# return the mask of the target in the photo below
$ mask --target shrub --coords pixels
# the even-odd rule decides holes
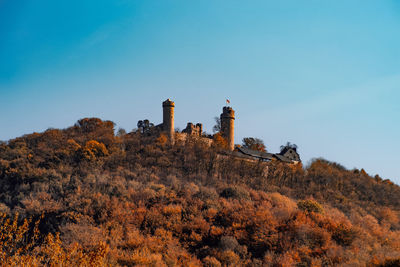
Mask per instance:
[[[8,206],[2,203],[0,203],[0,213],[9,214],[10,212],[10,210]]]
[[[239,245],[239,244],[235,237],[231,236],[222,236],[219,243],[220,248],[225,251],[226,250],[230,250],[234,251]]]
[[[197,192],[194,196],[204,201],[209,200],[214,200],[218,198],[218,194],[215,189],[216,188],[206,187],[201,186],[199,192]]]
[[[109,155],[108,151],[104,144],[94,140],[89,140],[91,141],[86,142],[85,146],[78,149],[77,151],[78,159],[81,160],[93,161],[99,158],[104,157]]]
[[[31,219],[26,219],[21,223],[18,222],[18,213],[12,220],[4,214],[0,214],[0,266],[106,266],[106,256],[108,252],[108,247],[104,242],[100,242],[89,250],[84,249],[77,242],[65,249],[57,233],[54,237],[51,233],[44,237],[39,231],[39,226],[40,220],[33,223]],[[38,242],[42,239],[44,239],[43,243]],[[29,225],[33,225],[32,229]]]
[[[243,199],[250,199],[250,195],[249,192],[242,187],[238,186],[229,186],[231,187],[224,188],[220,194],[221,197],[226,198],[231,198],[240,200]]]
[[[345,246],[350,246],[355,238],[356,236],[356,232],[350,227],[343,224],[339,224],[339,226],[335,228],[333,233],[332,234],[332,239],[333,239],[339,244]]]
[[[388,259],[383,262],[384,263],[377,265],[380,267],[396,267],[400,266],[400,258],[396,259]]]
[[[307,200],[298,201],[297,205],[299,209],[306,213],[310,213],[312,212],[319,213],[323,213],[323,209],[321,205],[321,204],[314,200],[309,199]]]
[[[203,259],[204,266],[209,267],[221,267],[221,264],[216,258],[208,256]]]
[[[167,143],[168,139],[166,135],[162,133],[156,140],[157,144],[160,144],[158,145],[163,146]]]
[[[220,257],[219,257],[224,266],[239,266],[240,261],[240,257],[234,252],[230,250],[229,250],[222,252],[222,253]]]
[[[227,140],[220,134],[222,133],[215,133],[213,137],[213,141],[212,145],[214,148],[221,149],[226,149],[228,146]]]

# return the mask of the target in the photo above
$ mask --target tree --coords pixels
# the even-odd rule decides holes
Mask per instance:
[[[137,124],[138,129],[143,133],[148,133],[153,126],[154,128],[154,124],[152,123],[147,119],[143,120],[139,120]]]
[[[219,133],[214,134],[213,139],[213,147],[218,148],[226,149],[228,146],[226,139],[221,135],[221,133],[217,132]]]
[[[117,136],[120,137],[126,135],[126,130],[122,128],[119,128],[117,132]]]
[[[219,117],[214,117],[215,123],[215,125],[213,127],[213,131],[214,133],[222,131],[221,130],[221,122]]]
[[[80,128],[81,128],[83,132],[87,133],[96,131],[102,128],[112,130],[112,133],[114,133],[114,123],[111,121],[102,121],[101,119],[97,118],[85,118],[78,120],[78,121],[75,125]]]
[[[266,152],[266,148],[262,140],[258,138],[248,137],[244,137],[242,141],[242,146],[249,149],[259,151]]]
[[[105,145],[102,143],[95,140],[91,140],[87,142],[86,142],[85,146],[77,150],[79,159],[91,160],[93,161],[99,158],[104,157],[109,155],[109,153]]]

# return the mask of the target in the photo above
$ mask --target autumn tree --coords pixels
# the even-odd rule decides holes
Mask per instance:
[[[263,141],[261,139],[257,138],[249,137],[244,137],[242,141],[242,146],[246,148],[258,151],[266,152],[266,148]]]
[[[219,132],[215,134],[214,133],[213,140],[213,146],[214,148],[218,148],[227,149],[228,145],[227,141]]]
[[[95,160],[108,155],[109,153],[106,147],[103,143],[93,140],[89,140],[91,141],[86,142],[85,146],[80,148],[77,151],[79,160],[80,159],[90,160],[89,161]]]
[[[117,136],[119,137],[123,136],[127,134],[126,130],[123,128],[119,128],[117,132]]]

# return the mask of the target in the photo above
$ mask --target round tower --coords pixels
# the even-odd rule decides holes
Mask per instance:
[[[233,109],[230,107],[226,106],[224,107],[223,108],[223,112],[220,116],[221,126],[221,131],[222,135],[227,141],[229,150],[232,151],[234,150],[234,127],[235,113]]]
[[[174,125],[174,109],[175,105],[174,102],[169,99],[168,99],[162,103],[163,111],[163,132],[164,130],[167,134],[171,142],[175,141],[174,140],[174,132],[175,134]]]

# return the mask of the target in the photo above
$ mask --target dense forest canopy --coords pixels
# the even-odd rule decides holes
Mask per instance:
[[[400,187],[377,176],[371,177],[363,170],[348,170],[339,164],[317,158],[307,166],[286,164],[274,161],[268,163],[238,159],[225,152],[218,135],[210,148],[199,138],[191,137],[171,145],[163,134],[157,135],[145,134],[146,123],[142,122],[140,130],[129,133],[120,130],[116,136],[113,122],[87,117],[66,130],[50,129],[42,133],[29,134],[0,144],[0,261],[4,264],[55,265],[59,264],[93,266],[107,265],[146,266],[332,266],[341,264],[379,266],[396,266],[400,261]]]

